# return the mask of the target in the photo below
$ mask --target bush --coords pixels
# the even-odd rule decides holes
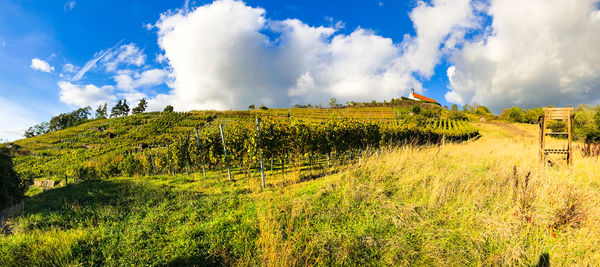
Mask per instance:
[[[414,114],[418,114],[422,111],[421,110],[420,106],[416,105],[415,104],[412,108],[411,106],[411,112]]]
[[[94,180],[99,178],[99,170],[94,166],[83,166],[76,169],[74,175],[77,180],[77,181],[81,181]]]
[[[14,204],[21,200],[23,198],[25,190],[27,186],[26,184],[13,169],[13,163],[7,148],[0,148],[0,208],[4,208]]]
[[[456,111],[451,111],[449,115],[448,114],[448,119],[451,120],[456,120],[467,121],[468,119],[464,112]]]
[[[119,169],[121,170],[122,174],[129,176],[132,176],[136,174],[140,174],[143,173],[142,169],[142,165],[140,161],[130,154],[128,154],[120,163]]]
[[[565,121],[550,120],[550,121],[546,122],[548,123],[547,127],[553,131],[551,132],[564,132],[568,131],[566,129],[567,126]]]

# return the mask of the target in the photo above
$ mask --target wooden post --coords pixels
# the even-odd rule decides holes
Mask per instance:
[[[171,175],[175,175],[174,167],[173,166],[172,162],[169,158],[170,152],[169,145],[168,143],[166,144],[167,150],[167,159],[169,162],[169,164],[171,168]]]
[[[155,175],[156,175],[154,164],[153,152],[152,149],[150,150],[151,162],[152,174]]]
[[[549,114],[549,110],[545,109],[544,112],[544,116],[542,120],[542,124],[541,127],[542,127],[541,131],[540,158],[541,163],[545,164],[545,150],[546,130],[546,122],[549,117],[548,114]]]
[[[363,152],[362,148],[360,149],[359,150],[359,161],[358,166],[361,167],[362,163],[362,158]]]
[[[186,176],[189,177],[189,166],[187,160],[186,163]]]
[[[202,167],[203,173],[204,178],[206,178],[206,174],[204,158],[205,157],[201,156]],[[195,131],[195,135],[197,140],[198,147],[201,148],[201,143],[199,137],[198,130],[196,127]],[[199,152],[202,153],[202,151]]]
[[[569,112],[567,120],[568,120],[567,124],[568,124],[568,160],[568,165],[571,166],[573,165],[573,160],[572,141],[572,119],[573,117],[570,112]]]
[[[225,159],[225,163],[227,168],[228,173],[228,177],[230,181],[232,181],[232,177],[230,167],[228,161],[227,152],[225,142],[224,132],[223,129],[222,124],[219,124],[219,127],[222,140],[223,147]]]
[[[259,153],[260,166],[261,170],[261,174],[262,188],[264,189],[266,185],[265,178],[264,167],[262,154],[262,150],[258,149]],[[257,130],[259,141],[261,140],[260,129],[260,118],[256,118],[256,122]]]

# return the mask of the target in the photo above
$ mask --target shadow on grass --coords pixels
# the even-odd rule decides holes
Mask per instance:
[[[173,185],[168,181],[162,182],[163,178],[151,179],[119,179],[85,181],[46,191],[32,197],[26,201],[24,214],[19,218],[19,223],[25,232],[33,230],[51,231],[56,228],[62,231],[73,229],[85,229],[87,236],[70,247],[72,257],[85,259],[89,263],[93,262],[102,265],[108,255],[119,264],[124,263],[135,263],[139,264],[156,263],[168,266],[215,266],[226,265],[238,256],[235,239],[240,222],[253,218],[255,213],[245,200],[246,191],[233,188],[221,192],[205,194],[196,190],[186,190]],[[245,226],[245,232],[256,232],[252,223]],[[171,250],[160,251],[165,247],[177,250],[173,255]],[[183,179],[176,179],[175,183],[188,183]],[[175,249],[185,245],[190,247],[184,250]],[[136,256],[141,256],[143,260],[135,261]],[[212,253],[211,249],[222,253]],[[250,239],[257,238],[254,233]],[[225,239],[224,235],[233,235]]]
[[[532,266],[541,267],[549,267],[551,266],[550,261],[550,256],[548,253],[545,253],[541,254],[537,264]]]

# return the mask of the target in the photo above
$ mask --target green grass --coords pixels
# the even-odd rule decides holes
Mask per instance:
[[[141,265],[162,266],[221,265],[398,265],[459,266],[502,265],[533,265],[546,256],[554,266],[596,266],[600,264],[600,185],[600,163],[598,158],[584,158],[577,153],[572,169],[540,166],[537,159],[537,126],[512,124],[480,124],[482,139],[463,143],[428,147],[405,147],[373,154],[365,158],[361,167],[352,164],[333,167],[330,175],[318,176],[324,170],[316,170],[308,178],[300,176],[296,170],[289,169],[284,178],[277,169],[267,173],[267,189],[261,191],[259,175],[255,170],[249,177],[241,173],[236,173],[236,182],[229,182],[223,172],[210,171],[207,179],[196,173],[193,179],[183,176],[153,176],[87,181],[33,194],[26,201],[24,214],[9,220],[10,234],[0,235],[0,266],[81,265]],[[531,172],[527,187],[524,183],[527,172]]]
[[[117,178],[108,180],[88,181],[40,193],[26,202],[25,215],[14,219],[13,235],[0,239],[0,266],[62,265],[177,265],[194,263],[202,265],[229,264],[244,258],[252,259],[252,252],[256,251],[254,241],[258,234],[255,226],[256,206],[236,183],[221,183],[219,192],[209,192],[198,188],[199,184],[180,178],[153,177],[144,179]]]

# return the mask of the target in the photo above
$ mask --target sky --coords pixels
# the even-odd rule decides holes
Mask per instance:
[[[0,140],[20,139],[27,127],[50,120],[52,116],[86,106],[96,107],[107,102],[110,107],[123,98],[133,107],[142,98],[148,99],[150,112],[172,105],[179,111],[206,109],[223,110],[244,110],[251,104],[283,108],[298,104],[327,104],[332,96],[342,103],[349,101],[381,101],[408,95],[411,88],[445,105],[482,104],[497,113],[513,105],[527,108],[551,105],[600,104],[600,0],[341,0],[281,0],[117,1],[66,1],[2,0],[0,4]]]

